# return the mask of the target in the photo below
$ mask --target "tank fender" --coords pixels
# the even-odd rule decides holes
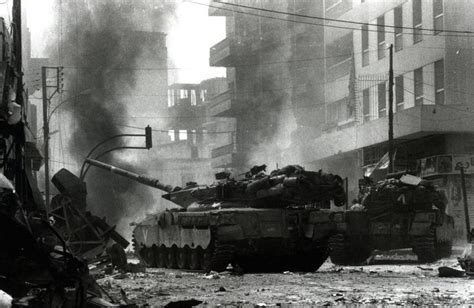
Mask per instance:
[[[243,240],[244,238],[244,233],[240,225],[226,225],[222,226],[222,225],[217,227],[217,238],[221,241],[227,242],[230,241]]]
[[[158,227],[158,236],[157,241],[155,244],[159,247],[163,245],[169,248],[173,246],[180,248],[187,246],[191,248],[194,248],[199,246],[204,249],[208,247],[211,240],[211,235],[209,227],[205,229],[189,228],[183,228],[177,225],[164,227]]]

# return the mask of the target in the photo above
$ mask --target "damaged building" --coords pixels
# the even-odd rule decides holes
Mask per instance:
[[[388,94],[389,45],[393,43],[394,83],[394,117],[395,171],[407,170],[432,179],[444,190],[449,202],[447,212],[455,217],[458,238],[464,238],[465,227],[460,188],[460,177],[456,165],[461,162],[466,168],[468,198],[472,198],[474,190],[471,184],[471,157],[474,153],[470,84],[474,76],[467,63],[472,63],[473,55],[470,43],[464,38],[454,35],[446,35],[441,29],[462,30],[473,30],[470,20],[474,7],[469,1],[395,1],[377,1],[328,0],[324,1],[250,1],[227,1],[231,4],[211,2],[210,16],[226,16],[227,37],[210,49],[210,65],[227,67],[229,90],[216,97],[212,110],[214,115],[236,117],[237,132],[233,145],[214,150],[214,167],[242,167],[253,147],[266,131],[276,131],[270,110],[279,110],[282,96],[269,89],[292,89],[285,91],[287,104],[295,119],[297,127],[291,137],[291,152],[298,148],[302,164],[335,172],[348,179],[349,199],[357,197],[359,179],[376,165],[388,150]],[[252,16],[256,14],[265,15],[265,10],[289,12],[294,15],[278,15],[278,20]],[[322,16],[328,21],[318,21],[297,15]],[[356,24],[341,24],[339,20],[351,21]],[[284,160],[285,150],[279,152],[280,160]],[[325,27],[318,26],[317,22],[326,23]],[[256,7],[261,10],[250,9],[246,6]],[[265,107],[267,101],[271,101],[270,107]]]

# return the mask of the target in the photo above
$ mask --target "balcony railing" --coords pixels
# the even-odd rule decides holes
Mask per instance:
[[[213,149],[212,149],[211,153],[211,157],[214,158],[220,157],[226,155],[236,153],[236,145],[233,143],[230,144]]]
[[[235,97],[234,92],[233,90],[229,90],[227,91],[222,93],[214,97],[211,102],[209,106],[209,116],[212,116],[231,117],[232,115],[231,109],[235,103]]]

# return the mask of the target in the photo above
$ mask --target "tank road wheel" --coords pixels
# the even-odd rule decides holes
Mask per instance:
[[[164,246],[160,246],[162,247],[156,248],[155,253],[155,262],[157,267],[161,268],[165,267],[165,258],[167,257],[166,254],[166,249]]]
[[[176,263],[178,268],[181,269],[187,269],[188,267],[188,258],[189,254],[187,246],[183,247],[185,248],[179,248],[177,249],[176,258]]]
[[[174,246],[170,248],[165,249],[167,250],[166,267],[171,269],[175,269],[177,268],[176,259],[176,247]]]
[[[208,248],[204,250],[200,248],[198,248],[199,250],[199,258],[201,262],[201,270],[202,268],[205,272],[209,272],[211,269],[211,263],[212,253],[210,249]]]
[[[435,234],[435,230],[432,229],[428,234],[420,236],[415,236],[413,246],[413,251],[417,256],[419,262],[424,263],[430,263],[436,261],[438,258],[437,254]]]
[[[190,249],[189,252],[189,269],[194,270],[199,270],[201,267],[200,256],[200,252],[198,251],[202,249],[200,248],[196,248],[194,249]]]

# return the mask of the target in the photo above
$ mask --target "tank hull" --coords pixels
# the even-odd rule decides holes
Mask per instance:
[[[359,264],[365,262],[371,255],[374,250],[385,251],[398,249],[411,248],[421,262],[431,262],[450,255],[454,233],[454,221],[452,217],[434,209],[425,211],[407,212],[389,212],[375,218],[365,211],[352,211],[334,212],[331,218],[316,224],[315,228],[320,230],[319,234],[328,229],[330,255],[332,263],[343,265]]]
[[[137,225],[134,231],[134,243],[136,251],[148,266],[157,266],[220,271],[225,270],[229,263],[241,267],[247,271],[315,270],[325,261],[328,255],[327,246],[324,240],[313,240],[314,229],[309,222],[311,213],[317,210],[301,209],[273,209],[242,208],[240,209],[223,209],[200,212],[166,211],[151,217]]]

